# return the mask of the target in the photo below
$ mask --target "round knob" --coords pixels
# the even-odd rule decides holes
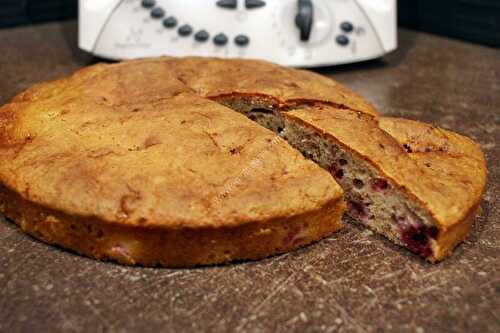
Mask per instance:
[[[208,32],[205,30],[199,30],[194,36],[195,40],[199,42],[204,42],[208,40],[210,36]]]
[[[191,35],[193,29],[190,25],[186,24],[181,26],[178,28],[178,34],[181,36],[185,37]]]
[[[299,28],[300,32],[300,41],[308,41],[310,37],[312,30],[313,25],[314,9],[313,5],[312,0],[298,0],[298,12],[295,18],[295,25]]]
[[[239,34],[241,35],[237,35],[234,39],[235,44],[241,47],[248,45],[250,41],[249,37],[245,35]]]
[[[142,6],[145,8],[152,8],[156,5],[156,1],[154,0],[143,0],[142,2]]]
[[[218,45],[216,46],[221,46],[225,45],[228,41],[228,37],[223,33],[218,33],[213,39],[214,44]]]

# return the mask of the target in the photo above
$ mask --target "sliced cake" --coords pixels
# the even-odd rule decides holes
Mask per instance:
[[[463,136],[418,122],[394,118],[374,118],[358,112],[327,107],[312,107],[285,113],[283,137],[293,146],[332,174],[344,190],[348,207],[348,214],[357,221],[430,261],[438,261],[448,256],[456,245],[465,239],[475,216],[486,181],[486,171],[484,157],[478,145]]]
[[[414,121],[381,117],[368,102],[334,81],[311,72],[286,68],[262,61],[164,57],[88,67],[65,79],[36,86],[18,96],[0,110],[0,153],[4,159],[0,166],[0,210],[36,238],[100,259],[111,259],[128,264],[189,266],[263,257],[293,249],[330,235],[341,227],[340,219],[347,202],[348,214],[355,220],[432,262],[445,258],[468,234],[486,184],[485,158],[476,143],[460,135]]]
[[[256,259],[291,250],[330,235],[341,227],[341,218],[345,207],[341,189],[326,171],[309,161],[275,134],[228,108],[196,94],[187,86],[172,75],[171,66],[157,60],[109,65],[97,65],[78,72],[69,78],[36,86],[20,95],[0,109],[0,211],[35,238],[99,259],[112,259],[124,264],[160,265],[172,267],[211,264],[244,259]]]

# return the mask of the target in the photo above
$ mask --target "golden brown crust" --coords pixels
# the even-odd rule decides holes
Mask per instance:
[[[173,240],[171,235],[188,230],[194,234],[199,229],[201,244],[207,236],[232,245],[255,240],[223,259],[217,249],[206,244],[192,247],[216,257],[206,258],[194,250],[188,255],[171,256],[174,247],[163,247],[170,252],[154,259],[165,265],[191,265],[220,262],[226,260],[263,257],[293,248],[282,236],[289,226],[302,225],[309,235],[299,245],[324,237],[340,227],[340,213],[343,209],[342,191],[327,172],[305,159],[282,139],[243,116],[201,95],[176,72],[187,60],[164,58],[108,65],[97,65],[81,70],[69,78],[36,86],[14,98],[12,102],[0,109],[0,153],[9,162],[0,164],[0,183],[10,198],[6,198],[5,214],[18,222],[26,220],[24,229],[37,237],[98,258],[114,258],[102,248],[93,251],[85,250],[96,240],[91,238],[78,244],[66,239],[68,225],[87,221],[118,234],[137,235],[135,242],[146,248],[146,230],[152,230],[177,246],[188,246]],[[49,232],[53,225],[36,218],[46,210],[62,214],[57,224],[63,228],[59,236]],[[270,239],[246,235],[268,225],[276,231]],[[154,260],[148,259],[156,250],[152,248],[134,257],[134,262],[148,265]],[[234,232],[239,239],[221,241]],[[259,244],[263,239],[272,242],[264,246]],[[83,232],[72,238],[86,237]],[[22,211],[31,211],[30,216]]]
[[[407,154],[417,165],[422,170],[424,178],[418,180],[425,185],[415,189],[416,194],[427,206],[443,229],[451,228],[462,221],[469,219],[472,212],[476,211],[486,186],[487,175],[486,162],[484,155],[478,145],[467,137],[427,124],[412,120],[384,117],[380,117],[379,122],[380,128],[391,135],[405,149]],[[409,175],[406,178],[415,182],[416,178]],[[408,190],[412,191],[414,185]]]
[[[441,231],[436,241],[436,245],[434,248],[434,253],[432,258],[427,258],[435,262],[441,261],[451,255],[455,247],[464,241],[468,236],[476,216],[478,212],[479,208],[477,206],[471,208],[469,214],[464,218],[445,230]]]
[[[335,81],[310,71],[292,69],[258,60],[233,60],[192,57],[179,61],[175,58],[170,58],[171,66],[174,70],[177,78],[188,85],[197,93],[203,96],[214,98],[226,95],[248,96],[266,98],[272,103],[285,107],[305,103],[312,103],[316,102],[356,110],[373,115],[377,115],[375,109],[364,99]]]
[[[342,227],[340,221],[346,205],[341,199],[329,203],[320,209],[286,218],[274,218],[256,223],[232,226],[210,226],[192,229],[188,228],[172,229],[154,226],[120,225],[104,223],[95,217],[77,217],[37,205],[24,199],[20,195],[0,186],[0,210],[18,224],[23,231],[47,243],[57,245],[100,260],[111,260],[128,265],[139,264],[149,266],[186,267],[200,265],[215,264],[237,260],[258,259],[290,251],[319,240],[330,235]]]
[[[0,165],[0,178],[7,187],[14,189],[33,202],[77,216],[95,216],[109,223],[162,225],[166,224],[172,227],[239,224],[314,210],[341,196],[341,190],[333,180],[322,181],[327,173],[305,159],[278,137],[239,114],[216,103],[193,94],[179,82],[160,84],[165,76],[159,63],[133,63],[137,66],[112,66],[92,77],[91,81],[79,80],[78,74],[76,82],[64,82],[66,92],[47,98],[35,93],[35,97],[25,95],[31,102],[14,103],[1,110],[16,108],[15,130],[9,137],[10,145],[1,151],[9,157],[10,162]],[[23,149],[12,149],[20,144]]]

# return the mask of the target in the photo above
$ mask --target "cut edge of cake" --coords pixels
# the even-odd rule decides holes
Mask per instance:
[[[347,204],[346,213],[357,222],[384,236],[396,244],[400,245],[430,262],[438,262],[451,255],[455,247],[464,241],[468,235],[479,209],[480,201],[485,187],[487,174],[485,159],[478,145],[471,140],[458,134],[415,121],[403,119],[378,117],[365,113],[314,101],[279,105],[264,97],[247,95],[240,99],[237,95],[213,97],[213,99],[243,114],[261,125],[275,132],[304,155],[331,173],[343,189]],[[353,120],[357,118],[369,124],[361,126],[361,130],[373,130],[387,141],[390,147],[388,154],[397,161],[398,157],[393,155],[401,154],[410,166],[410,170],[422,170],[418,164],[427,163],[406,158],[407,153],[411,150],[410,145],[402,142],[401,138],[406,127],[414,127],[420,131],[420,136],[427,136],[426,141],[437,155],[437,160],[460,154],[468,160],[474,160],[470,168],[477,168],[478,178],[474,180],[464,179],[475,184],[474,193],[470,194],[472,201],[465,204],[460,214],[439,216],[439,207],[430,207],[422,194],[432,190],[430,186],[424,186],[415,191],[405,185],[406,177],[400,179],[392,177],[381,170],[379,163],[387,157],[382,154],[376,161],[338,139],[324,128],[320,128],[301,118],[297,113],[314,114],[315,110],[323,110],[320,116],[335,120],[341,113],[349,113]],[[412,144],[418,144],[425,139],[417,135]],[[442,136],[446,142],[442,143],[437,142]],[[370,133],[360,133],[369,139]],[[391,163],[381,162],[386,166]],[[455,185],[460,186],[460,179]]]

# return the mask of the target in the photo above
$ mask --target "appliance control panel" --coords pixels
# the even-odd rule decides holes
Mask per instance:
[[[397,48],[396,27],[396,0],[110,0],[79,0],[79,45],[82,49],[104,58],[119,60],[165,55],[178,56],[210,56],[230,58],[249,58],[262,59],[288,66],[311,67],[356,62],[380,57]]]

